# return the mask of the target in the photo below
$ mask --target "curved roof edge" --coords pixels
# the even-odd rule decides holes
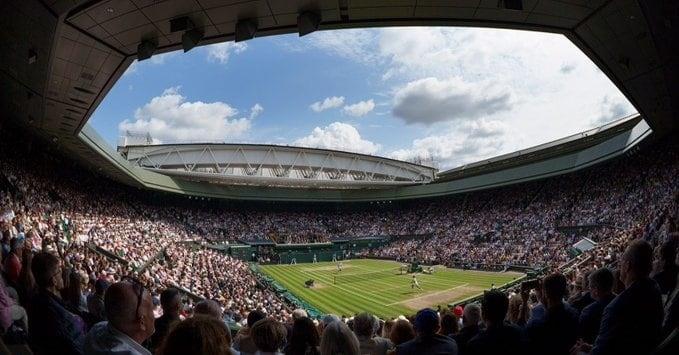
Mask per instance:
[[[492,188],[540,179],[577,171],[624,154],[651,135],[653,131],[644,120],[637,116],[598,128],[594,134],[586,135],[584,131],[579,139],[571,137],[526,150],[529,154],[516,157],[499,159],[498,162],[517,162],[514,166],[508,165],[499,169],[428,184],[382,189],[353,190],[327,189],[301,189],[207,184],[175,178],[141,168],[130,163],[105,143],[104,139],[87,124],[79,134],[79,139],[93,151],[99,154],[108,162],[117,168],[124,180],[133,185],[145,188],[187,195],[215,198],[260,201],[337,202],[357,202],[387,200],[402,200],[433,197],[456,194]],[[523,161],[520,159],[533,153],[543,158],[537,160]]]
[[[632,128],[642,120],[639,114],[635,113],[598,127],[591,129],[549,142],[528,148],[472,163],[467,164],[438,173],[438,181],[446,181],[483,174],[529,163],[536,162],[595,145],[607,139]]]

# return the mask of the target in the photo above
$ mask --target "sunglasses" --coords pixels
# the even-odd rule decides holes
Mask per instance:
[[[137,296],[137,302],[135,311],[135,315],[139,315],[139,310],[142,300],[142,299],[145,289],[143,285],[137,278],[130,276],[124,276],[121,280],[121,281],[130,283],[132,285],[133,289],[133,290]]]

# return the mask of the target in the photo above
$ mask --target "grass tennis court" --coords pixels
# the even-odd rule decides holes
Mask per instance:
[[[489,288],[493,284],[498,287],[524,275],[516,272],[490,272],[453,269],[437,266],[433,274],[416,274],[422,291],[410,289],[412,274],[399,274],[400,263],[392,261],[365,259],[344,261],[344,270],[338,273],[336,263],[326,262],[311,264],[283,265],[272,265],[260,266],[261,271],[270,276],[296,296],[306,301],[324,313],[332,313],[340,315],[351,315],[365,310],[381,317],[393,317],[403,314],[411,314],[424,307],[435,307],[476,295]],[[315,288],[305,288],[305,280],[315,279]]]

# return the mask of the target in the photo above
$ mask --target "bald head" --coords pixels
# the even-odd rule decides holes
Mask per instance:
[[[139,343],[141,343],[153,334],[154,330],[153,304],[150,293],[140,285],[124,281],[111,285],[106,291],[104,299],[106,316],[110,324]]]

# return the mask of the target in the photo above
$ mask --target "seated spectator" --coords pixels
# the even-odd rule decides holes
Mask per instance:
[[[198,354],[223,355],[231,355],[236,353],[231,348],[231,337],[230,332],[223,322],[210,316],[201,315],[197,315],[184,321],[176,323],[171,329],[160,346],[156,354],[161,355],[175,355]]]
[[[152,354],[140,344],[146,341],[154,332],[153,304],[151,294],[140,284],[134,280],[126,280],[111,285],[107,290],[105,296],[105,310],[107,321],[96,324],[87,335],[84,348],[86,354],[98,355],[111,354],[144,355]]]
[[[387,319],[384,323],[382,327],[381,336],[385,338],[390,338],[391,331],[395,323],[395,320],[391,319]]]
[[[440,326],[438,313],[431,309],[423,309],[418,312],[415,318],[414,327],[417,333],[416,338],[400,345],[396,347],[396,354],[400,355],[409,354],[415,355],[428,354],[448,354],[455,355],[459,353],[455,341],[451,338],[437,334]]]
[[[479,324],[481,321],[481,309],[476,303],[470,303],[465,306],[463,310],[462,321],[462,327],[458,333],[453,337],[456,341],[458,348],[460,354],[466,354],[466,350],[468,342],[479,333],[480,329]]]
[[[492,290],[484,293],[482,300],[482,316],[485,328],[467,342],[464,354],[486,355],[495,354],[525,354],[525,343],[522,331],[518,326],[507,323],[505,321],[509,306],[509,301],[507,295],[500,291],[496,290]],[[468,305],[465,309],[467,312]]]
[[[265,315],[261,312],[257,310],[253,310],[248,314],[247,318],[247,322],[246,326],[240,329],[237,334],[234,340],[234,349],[238,351],[244,355],[257,353],[257,348],[255,344],[251,335],[251,329],[256,322],[265,318]]]
[[[62,269],[58,257],[48,252],[40,252],[34,256],[31,267],[38,290],[29,307],[30,344],[35,354],[52,354],[56,348],[63,354],[83,354],[82,348],[84,337],[84,321],[67,310],[60,296],[60,292],[64,285]]]
[[[399,319],[393,325],[390,333],[389,338],[394,345],[397,346],[402,344],[415,338],[415,332],[412,325],[408,320],[404,319]]]
[[[453,313],[449,311],[444,311],[441,317],[441,327],[438,334],[454,338],[455,333],[456,335],[459,330],[459,325],[457,317]]]
[[[285,344],[287,332],[283,324],[271,318],[264,318],[264,319],[257,321],[253,326],[251,330],[251,336],[254,343],[258,350],[256,354],[261,355],[265,355],[270,354],[275,355],[282,354],[281,352]]]
[[[320,344],[320,337],[316,328],[312,320],[307,317],[302,317],[294,320],[292,329],[290,339],[285,349],[285,355],[315,355],[320,354],[319,346]]]
[[[663,309],[660,291],[656,282],[648,277],[652,268],[653,250],[649,243],[642,240],[636,240],[629,244],[619,262],[620,277],[626,288],[604,309],[599,332],[590,354],[650,354],[659,343]],[[579,347],[581,351],[588,351],[586,344]]]
[[[155,320],[154,324],[155,330],[149,341],[149,345],[148,348],[153,351],[156,348],[162,343],[165,336],[166,336],[173,324],[180,321],[180,314],[182,307],[181,293],[178,289],[171,287],[162,291],[160,297],[161,306],[163,310],[163,315]]]
[[[679,273],[679,267],[676,262],[678,244],[676,240],[669,240],[662,244],[660,248],[660,257],[658,263],[659,269],[652,278],[658,283],[660,290],[663,295],[669,294],[675,287],[677,280],[677,276]]]
[[[95,286],[95,292],[88,295],[87,300],[87,305],[88,311],[96,322],[100,322],[106,320],[105,315],[104,298],[105,292],[109,285],[109,283],[104,279],[96,279]]]
[[[579,313],[587,306],[594,302],[589,290],[588,279],[589,275],[585,274],[581,274],[576,279],[575,286],[571,296],[568,300],[569,305],[573,308]]]
[[[591,273],[589,277],[589,284],[590,292],[595,302],[584,308],[581,313],[579,319],[579,336],[585,343],[592,344],[598,333],[604,309],[615,297],[612,291],[614,282],[614,277],[612,271],[607,268],[601,268]]]
[[[325,326],[321,340],[320,349],[321,355],[361,355],[359,343],[355,335],[346,324],[340,321],[333,321],[325,325]]]
[[[543,280],[541,285],[545,310],[545,315],[540,318],[530,320],[526,327],[526,335],[531,352],[535,354],[568,354],[577,341],[578,312],[563,301],[568,291],[568,284],[566,278],[561,274],[556,273],[548,276]]]
[[[212,317],[216,319],[222,320],[222,310],[220,304],[213,300],[202,300],[196,304],[194,308],[194,315],[203,315]]]
[[[18,238],[13,238],[10,242],[10,252],[4,260],[4,270],[7,282],[10,286],[15,287],[18,285],[19,277],[21,272],[22,266],[21,258],[23,245]]]
[[[11,314],[12,324],[19,327],[28,333],[28,317],[25,309],[20,305],[18,293],[14,288],[8,287],[7,290],[8,295],[12,301],[11,310]]]
[[[353,330],[357,337],[360,346],[361,354],[380,355],[385,355],[387,351],[393,346],[390,340],[374,335],[378,327],[378,320],[372,315],[368,313],[361,313],[354,317],[353,322]]]

